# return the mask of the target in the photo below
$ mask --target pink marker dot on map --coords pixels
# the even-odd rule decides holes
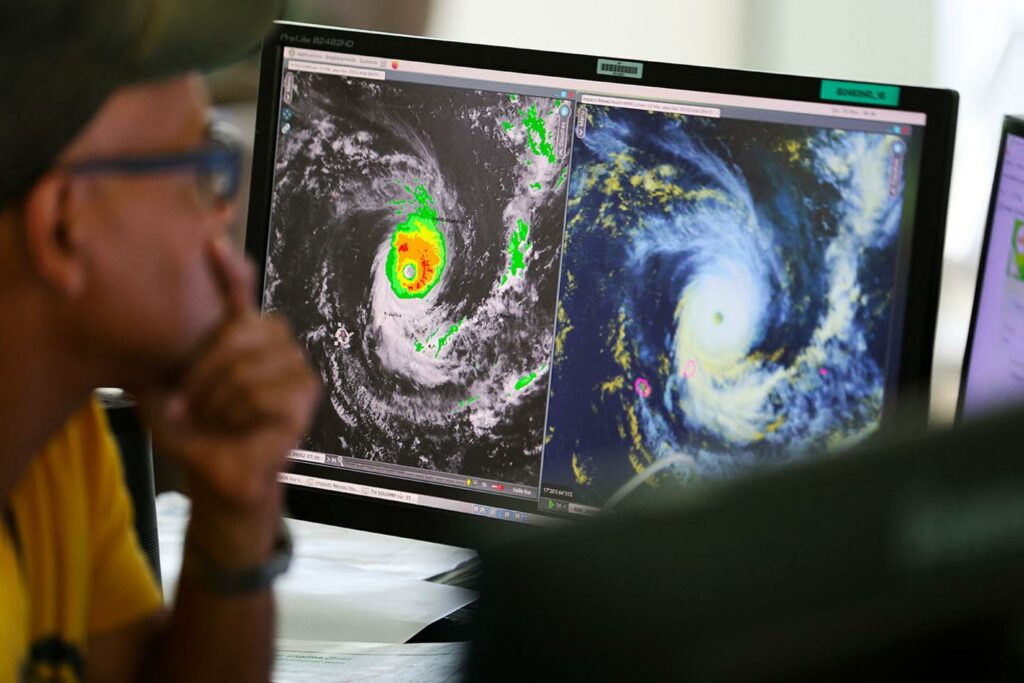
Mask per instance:
[[[687,360],[683,367],[680,371],[680,376],[685,379],[689,379],[695,375],[697,371],[697,364],[695,360],[691,359]]]
[[[821,368],[820,371],[821,376],[823,377],[827,376],[828,373],[826,369],[825,368]]]

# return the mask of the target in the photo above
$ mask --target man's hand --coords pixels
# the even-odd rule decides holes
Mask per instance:
[[[243,566],[263,561],[273,545],[281,504],[281,487],[276,478],[290,452],[307,428],[319,395],[319,386],[285,320],[277,317],[260,317],[253,303],[252,269],[246,260],[219,241],[210,250],[211,266],[220,283],[227,308],[224,321],[173,388],[139,397],[158,451],[180,462],[186,473],[193,502],[193,522],[189,531],[190,540],[199,543],[204,553],[224,566]]]

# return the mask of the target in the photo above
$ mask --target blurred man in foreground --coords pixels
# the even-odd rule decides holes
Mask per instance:
[[[6,397],[0,404],[0,511],[0,681],[267,680],[273,656],[272,580],[286,566],[290,548],[280,523],[281,492],[276,475],[307,425],[319,389],[285,323],[259,316],[252,301],[253,283],[247,262],[224,243],[222,232],[232,214],[239,167],[238,151],[211,130],[202,83],[188,70],[215,66],[255,46],[276,11],[274,3],[257,0],[186,3],[163,0],[44,0],[29,4],[2,0],[0,22],[0,81],[6,102],[0,122],[0,371]],[[179,461],[187,473],[193,505],[176,605],[166,614],[131,527],[131,512],[113,442],[91,390],[99,385],[124,387],[137,396],[159,450]]]

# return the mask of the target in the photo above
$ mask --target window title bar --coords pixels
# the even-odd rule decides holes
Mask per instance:
[[[337,53],[301,48],[285,47],[285,57],[307,61],[380,68],[388,72],[394,71],[459,79],[481,80],[507,84],[580,91],[600,95],[651,99],[674,103],[713,107],[728,107],[833,117],[845,119],[924,126],[927,119],[925,113],[857,106],[847,104],[807,102],[794,100],[703,92],[671,88],[567,78],[402,60]]]

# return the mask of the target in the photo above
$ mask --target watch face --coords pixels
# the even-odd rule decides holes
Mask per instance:
[[[1010,268],[1010,273],[1011,277],[1024,281],[1024,219],[1015,219],[1012,241],[1012,248]]]

